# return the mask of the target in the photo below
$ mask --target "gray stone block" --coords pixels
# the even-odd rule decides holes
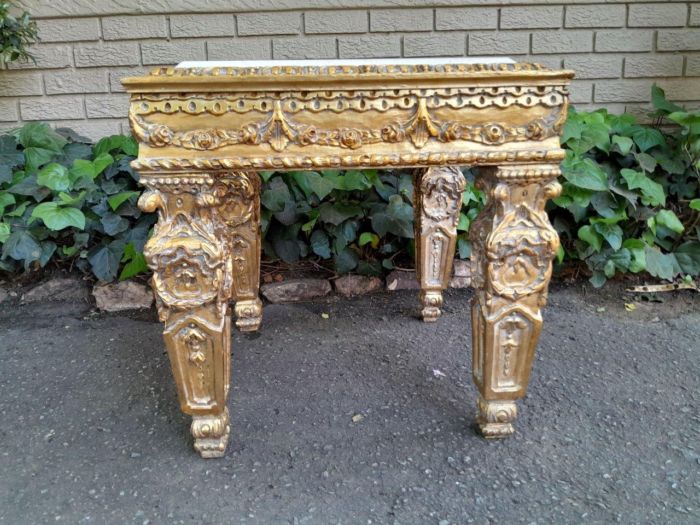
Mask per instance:
[[[85,114],[82,96],[68,95],[57,95],[50,97],[25,98],[20,100],[20,115],[23,120],[34,120],[45,121],[84,118]]]
[[[291,38],[279,38],[273,40],[273,57],[276,59],[327,59],[336,57],[336,41],[334,37],[321,37]]]
[[[465,55],[466,49],[466,35],[461,33],[435,33],[431,34],[406,35],[404,38],[404,56],[409,57],[426,57],[449,56],[461,56]]]
[[[270,38],[260,37],[244,37],[235,39],[207,40],[208,60],[263,60],[272,58],[272,44]]]
[[[628,17],[628,27],[647,27],[651,28],[666,27],[680,27],[685,26],[688,13],[688,7],[686,3],[681,3],[665,2],[663,3],[630,3]]]
[[[626,5],[567,5],[566,12],[565,27],[572,28],[622,27],[625,25],[626,9]]]
[[[133,39],[164,38],[168,36],[167,26],[165,17],[161,15],[143,15],[139,16],[124,16],[106,17],[102,18],[102,26],[103,38],[106,40],[124,40]]]
[[[301,32],[301,12],[282,12],[250,13],[245,13],[237,15],[238,34],[242,36],[259,35],[275,35],[296,34]]]
[[[47,94],[51,95],[60,94],[94,93],[105,93],[109,91],[108,70],[104,69],[83,69],[79,70],[53,71],[44,72],[44,81]]]
[[[636,29],[628,30],[613,30],[597,31],[595,38],[595,52],[619,52],[652,51],[654,32],[650,30]]]
[[[309,11],[304,14],[304,28],[306,33],[310,34],[333,33],[363,33],[368,31],[369,24],[367,11],[361,10],[335,10],[331,11]]]
[[[435,14],[436,19],[435,26],[438,31],[447,30],[473,30],[496,29],[498,25],[498,9],[494,7],[463,7],[461,8],[440,8],[436,9]]]
[[[562,27],[563,21],[563,6],[528,6],[526,7],[503,7],[501,10],[500,29],[530,29],[558,28]]]
[[[77,67],[117,66],[138,65],[140,60],[140,56],[138,43],[134,42],[114,42],[89,45],[80,45],[74,48],[75,63]]]
[[[420,8],[416,9],[403,8],[401,9],[379,9],[370,11],[370,29],[372,32],[421,31],[431,31],[433,28],[433,9]]]
[[[171,36],[175,38],[200,37],[233,37],[235,34],[235,19],[233,14],[227,13],[219,13],[217,14],[200,14],[172,15],[170,18],[170,26]]]
[[[526,32],[514,32],[471,32],[468,36],[468,51],[469,55],[509,55],[528,54],[530,45],[530,35]]]
[[[578,53],[589,52],[593,50],[593,32],[585,30],[567,30],[565,31],[541,31],[532,33],[532,52],[545,54],[548,53]]]
[[[401,57],[401,38],[397,35],[364,35],[362,36],[338,37],[339,58],[370,58],[377,57],[384,58]]]
[[[173,40],[168,42],[153,41],[141,42],[141,48],[143,64],[148,65],[174,65],[182,61],[193,60],[206,60],[205,42],[201,40]]]

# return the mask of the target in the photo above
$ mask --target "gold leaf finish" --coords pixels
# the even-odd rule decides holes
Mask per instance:
[[[147,76],[123,80],[131,96],[129,120],[140,145],[139,156],[132,164],[147,189],[138,203],[144,211],[158,211],[159,220],[144,251],[153,275],[152,282],[182,410],[193,416],[194,447],[204,458],[224,455],[230,432],[227,402],[230,371],[230,301],[240,330],[257,330],[262,317],[262,304],[258,297],[260,248],[260,182],[256,171],[336,168],[414,168],[416,260],[423,320],[437,321],[451,273],[465,179],[458,166],[481,166],[477,183],[489,197],[485,210],[470,224],[475,294],[472,304],[473,344],[473,377],[479,391],[477,423],[486,438],[511,435],[517,412],[515,400],[524,396],[542,322],[541,313],[559,240],[544,211],[545,202],[559,193],[558,164],[564,156],[558,141],[567,113],[570,71],[551,70],[535,64],[388,64],[301,66],[281,64],[261,67],[159,68]]]

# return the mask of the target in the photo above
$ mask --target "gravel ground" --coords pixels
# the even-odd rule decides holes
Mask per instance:
[[[0,314],[0,523],[159,524],[282,524],[649,523],[700,523],[700,360],[700,299],[689,291],[664,295],[665,303],[640,302],[634,311],[624,310],[625,294],[613,286],[602,293],[579,287],[554,287],[527,399],[521,402],[515,437],[488,443],[473,430],[476,394],[470,380],[469,290],[448,292],[445,314],[437,324],[427,325],[417,321],[415,292],[381,294],[350,300],[333,298],[308,304],[265,306],[263,331],[254,335],[234,334],[231,396],[232,440],[226,457],[218,460],[202,460],[192,451],[188,417],[181,415],[154,311],[120,317],[96,314],[88,303],[3,304]]]

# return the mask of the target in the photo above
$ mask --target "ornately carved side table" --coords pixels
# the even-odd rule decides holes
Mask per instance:
[[[464,178],[457,166],[480,166],[477,182],[488,196],[488,205],[471,226],[475,296],[472,302],[473,350],[473,377],[479,391],[477,423],[485,437],[504,437],[512,433],[517,399],[524,396],[540,330],[552,262],[559,240],[544,211],[545,202],[559,193],[560,134],[566,115],[571,71],[553,71],[535,64],[457,59],[430,60],[198,63],[154,70],[150,75],[122,81],[131,95],[129,116],[133,132],[140,144],[139,157],[132,163],[147,188],[139,203],[143,211],[158,211],[159,220],[145,249],[168,350],[183,412],[193,415],[194,448],[204,457],[223,456],[229,436],[230,319],[228,303],[233,301],[237,327],[244,331],[259,329],[263,310],[258,296],[260,247],[259,170],[311,170],[327,168],[415,168],[416,252],[423,320],[435,321],[440,314],[442,295],[450,277]]]

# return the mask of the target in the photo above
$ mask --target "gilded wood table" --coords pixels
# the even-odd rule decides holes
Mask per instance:
[[[258,296],[260,249],[260,182],[257,172],[333,168],[415,168],[416,260],[423,320],[434,321],[438,319],[454,256],[457,225],[465,180],[458,166],[480,166],[477,182],[489,199],[487,205],[471,226],[474,297],[471,308],[473,336],[473,378],[479,391],[477,421],[483,435],[491,439],[512,434],[517,400],[524,396],[540,331],[552,260],[560,244],[544,210],[546,201],[559,193],[560,134],[566,115],[571,71],[556,71],[532,64],[458,58],[433,60],[194,63],[154,70],[150,75],[122,81],[131,95],[129,119],[141,149],[133,165],[147,189],[138,203],[145,212],[158,211],[158,222],[145,248],[167,348],[183,411],[193,416],[194,447],[204,458],[224,455],[230,431],[227,397],[229,389],[231,343],[229,302],[233,304],[237,328],[246,331],[259,329],[263,308]]]

